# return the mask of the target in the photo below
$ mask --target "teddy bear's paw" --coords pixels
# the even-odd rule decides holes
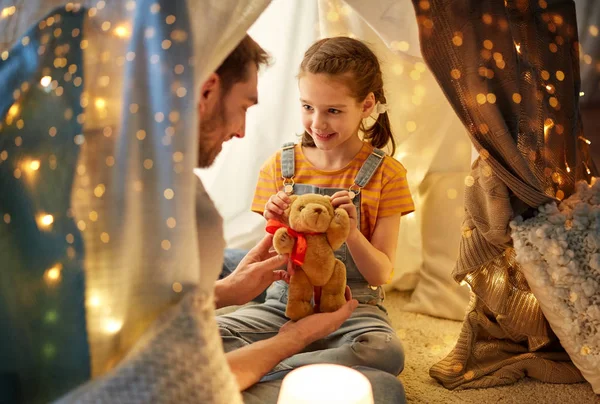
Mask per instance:
[[[290,320],[297,321],[314,313],[313,305],[309,302],[288,302],[286,309],[286,315]]]
[[[337,208],[334,213],[334,221],[339,224],[344,225],[348,223],[349,223],[349,216],[346,210],[342,208]]]
[[[343,306],[346,302],[344,295],[335,295],[322,295],[319,307],[320,312],[332,312],[336,311]]]
[[[291,252],[295,241],[293,237],[290,236],[285,228],[279,228],[275,234],[273,241],[273,245],[277,252],[282,254]]]

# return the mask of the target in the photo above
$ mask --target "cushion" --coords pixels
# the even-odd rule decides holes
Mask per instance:
[[[422,250],[421,255],[422,263],[419,280],[411,297],[410,303],[404,309],[443,318],[463,320],[469,300],[469,291],[466,285],[461,286],[452,277],[452,272],[458,255],[461,232],[461,225],[464,214],[463,202],[464,198],[464,182],[468,172],[436,172],[427,174],[419,189],[421,235]]]
[[[524,220],[520,216],[511,223],[515,251],[529,285],[550,325],[573,362],[591,385],[596,394],[600,394],[600,191],[600,183],[594,181],[592,187],[584,182],[577,183],[575,194],[561,202],[558,206],[554,203],[540,207],[534,217]]]

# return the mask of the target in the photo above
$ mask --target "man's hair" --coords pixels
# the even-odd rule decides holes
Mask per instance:
[[[221,86],[224,95],[228,93],[231,88],[234,84],[248,80],[248,67],[249,63],[254,63],[258,69],[263,65],[269,65],[269,54],[255,42],[248,34],[243,39],[237,46],[228,56],[219,67],[216,72],[219,76],[221,80]]]

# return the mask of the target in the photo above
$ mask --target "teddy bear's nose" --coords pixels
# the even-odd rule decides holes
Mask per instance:
[[[315,207],[314,210],[315,213],[319,214],[323,213],[323,208],[319,207]]]

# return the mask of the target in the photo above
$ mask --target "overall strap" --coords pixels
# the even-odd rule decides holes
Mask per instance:
[[[282,146],[281,161],[281,166],[283,181],[284,191],[288,194],[293,194],[293,187],[294,183],[293,179],[295,171],[295,143],[291,142],[287,142]]]
[[[382,163],[385,156],[385,152],[379,149],[375,148],[363,164],[358,173],[354,181],[354,183],[349,189],[351,195],[355,195],[359,193],[362,188],[366,186],[376,171]]]

